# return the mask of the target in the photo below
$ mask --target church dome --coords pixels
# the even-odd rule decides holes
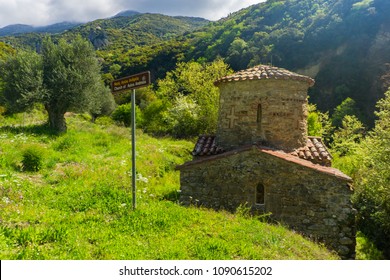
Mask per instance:
[[[251,80],[267,80],[271,79],[276,80],[292,80],[303,81],[308,83],[310,87],[314,85],[314,81],[312,78],[289,71],[285,69],[267,65],[258,65],[258,66],[237,72],[231,75],[226,76],[219,79],[215,82],[215,86],[221,83],[231,82]]]

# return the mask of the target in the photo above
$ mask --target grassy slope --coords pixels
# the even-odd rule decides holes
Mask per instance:
[[[23,128],[4,126],[0,128],[0,259],[230,259],[333,259],[338,258],[325,249],[280,226],[267,225],[255,218],[204,209],[185,208],[176,203],[179,187],[179,174],[173,167],[189,159],[190,142],[151,138],[138,130],[138,169],[138,208],[132,212],[130,178],[131,171],[130,136],[128,129],[112,126],[101,126],[92,124],[78,117],[68,117],[69,131],[66,135],[56,136],[45,133],[45,128],[38,126],[27,126]],[[43,168],[38,172],[22,172],[22,151],[28,146],[43,149],[44,157]]]

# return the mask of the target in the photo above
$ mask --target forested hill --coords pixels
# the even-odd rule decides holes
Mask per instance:
[[[310,93],[310,101],[317,104],[321,110],[331,110],[348,97],[356,101],[358,114],[364,121],[372,122],[375,103],[385,92],[381,78],[386,72],[386,63],[390,63],[390,0],[288,0],[282,1],[270,0],[265,3],[258,4],[237,12],[226,18],[211,24],[206,29],[190,35],[193,48],[187,54],[188,59],[205,57],[209,60],[221,55],[236,70],[262,63],[269,63],[305,74],[315,78],[316,82]]]
[[[315,104],[323,111],[331,111],[349,96],[357,103],[353,113],[367,124],[373,125],[375,104],[385,91],[383,76],[390,76],[390,69],[387,65],[390,60],[390,0],[270,0],[241,10],[215,22],[209,22],[203,19],[182,17],[171,17],[154,14],[142,14],[131,12],[126,16],[117,16],[109,19],[99,20],[79,26],[60,35],[70,38],[79,32],[93,43],[102,62],[104,71],[107,75],[117,77],[148,70],[152,72],[153,80],[164,77],[166,72],[172,70],[178,61],[211,61],[221,56],[235,71],[262,63],[283,67],[315,78],[316,84],[310,91],[310,102]],[[1,38],[1,40],[17,46],[26,45],[38,47],[40,38],[36,33],[21,36]]]
[[[84,37],[89,39],[96,49],[106,49],[112,51],[121,51],[128,50],[135,47],[150,44],[156,44],[174,38],[187,32],[190,32],[209,23],[206,19],[194,17],[173,17],[160,14],[140,13],[133,11],[124,11],[110,18],[96,20],[88,23],[75,25],[52,35],[54,38],[59,37],[71,38],[77,34],[81,34]],[[14,36],[6,36],[0,37],[1,41],[6,42],[17,47],[24,47],[26,46],[35,48],[43,36],[51,33],[48,29],[53,26],[61,25],[55,24],[44,28],[40,31],[36,28],[27,29],[19,34],[8,34]],[[7,29],[12,27],[5,27],[0,30]],[[21,25],[13,25],[16,27]]]
[[[123,51],[139,46],[158,43],[174,38],[187,32],[190,32],[209,23],[209,21],[201,18],[183,17],[173,17],[160,14],[139,13],[137,14],[130,14],[130,16],[123,16],[120,14],[112,18],[108,19],[97,20],[80,26],[70,30],[62,35],[67,36],[71,36],[75,34],[81,34],[92,42],[96,49],[101,49],[105,48],[110,50]],[[121,13],[125,15],[126,13]]]
[[[151,70],[155,78],[163,77],[166,71],[172,70],[176,61],[188,61],[192,60],[211,61],[221,56],[235,71],[262,63],[283,67],[315,78],[316,83],[310,92],[310,102],[317,104],[320,110],[331,111],[349,96],[357,103],[353,113],[367,124],[373,125],[375,104],[385,91],[382,78],[389,69],[386,65],[390,62],[390,2],[386,0],[267,0],[269,1],[248,7],[216,22],[212,22],[204,27],[180,36],[173,40],[160,42],[154,45],[139,45],[128,50],[109,47],[100,50],[99,54],[108,65],[117,64],[121,65],[121,76],[145,70]]]
[[[195,17],[184,17],[180,16],[174,17],[158,14],[140,13],[133,11],[124,11],[110,18],[96,20],[70,29],[62,33],[52,35],[54,42],[61,37],[72,38],[79,34],[88,39],[93,44],[99,55],[102,59],[104,71],[107,73],[112,65],[116,64],[127,67],[128,72],[138,71],[139,68],[145,69],[150,67],[146,62],[156,59],[156,64],[161,66],[152,67],[152,72],[155,73],[157,69],[164,65],[157,75],[160,77],[164,76],[166,71],[172,69],[175,65],[177,61],[170,56],[172,51],[177,52],[176,43],[170,44],[172,40],[176,42],[177,37],[186,33],[190,33],[199,28],[206,25],[210,22],[206,19]],[[30,48],[39,50],[43,37],[48,34],[33,32],[17,35],[0,37],[0,40],[16,48]],[[181,43],[179,48],[181,53],[184,51],[183,46]],[[116,74],[121,75],[126,75],[126,73]]]

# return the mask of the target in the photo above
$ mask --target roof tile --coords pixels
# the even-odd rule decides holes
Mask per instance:
[[[326,166],[331,166],[332,157],[326,147],[323,143],[320,137],[308,137],[307,145],[304,147],[299,148],[292,152],[291,155],[293,155],[303,159],[308,160],[314,163]]]
[[[203,156],[216,155],[224,152],[224,150],[216,145],[216,137],[211,135],[202,135],[200,136],[199,136],[198,140],[192,152],[193,157],[194,156]]]
[[[299,148],[289,154],[311,162],[325,166],[331,166],[332,157],[325,146],[322,142],[321,138],[315,137],[308,137],[307,145],[303,147]],[[210,135],[201,135],[198,140],[191,154],[196,157],[208,156],[221,154],[225,152],[222,148],[217,146],[216,141],[216,136]]]
[[[309,86],[314,86],[314,81],[312,78],[289,71],[285,69],[267,65],[258,65],[258,66],[237,72],[231,75],[227,76],[221,78],[215,82],[216,85],[222,83],[234,81],[254,80],[280,79],[289,80],[295,80],[304,81],[308,82]]]

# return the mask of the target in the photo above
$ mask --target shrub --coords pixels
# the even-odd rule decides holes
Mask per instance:
[[[183,96],[184,97],[177,98],[173,107],[168,110],[166,117],[167,122],[169,125],[170,133],[174,136],[180,138],[192,137],[201,134],[201,129],[202,123],[199,117],[200,108],[190,97]]]
[[[166,134],[168,129],[168,125],[165,118],[164,119],[164,115],[170,106],[170,104],[169,103],[159,99],[152,102],[143,110],[144,122],[144,128],[147,133],[160,134]]]
[[[38,171],[42,168],[43,164],[44,156],[44,152],[45,152],[43,147],[38,145],[30,145],[24,149],[22,156],[23,156],[22,163],[22,169],[25,171],[30,171],[34,172]]]
[[[130,103],[126,104],[124,104],[117,107],[111,116],[113,120],[124,125],[124,126],[129,127],[131,126],[131,112],[132,112]],[[136,108],[136,124],[141,126],[143,122],[142,113],[137,105]]]
[[[96,119],[95,124],[103,126],[109,126],[114,124],[113,119],[111,117],[105,116],[101,116]]]

